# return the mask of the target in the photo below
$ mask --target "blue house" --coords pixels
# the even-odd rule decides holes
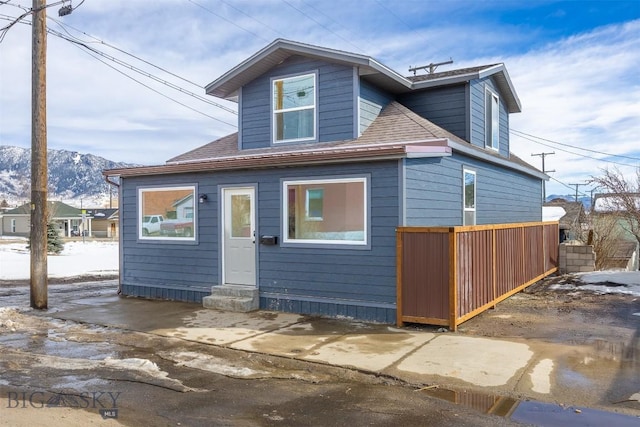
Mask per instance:
[[[498,64],[406,77],[367,56],[278,39],[206,86],[206,94],[238,102],[238,132],[168,160],[167,164],[105,171],[107,177],[120,177],[121,241],[120,291],[125,295],[202,302],[208,307],[243,310],[266,309],[395,323],[396,312],[396,226],[447,226],[542,221],[542,183],[548,177],[509,152],[509,114],[522,111],[520,103],[504,64]],[[175,228],[180,226],[175,202],[189,200],[192,206],[182,206],[195,233],[141,233],[144,218],[159,218]]]

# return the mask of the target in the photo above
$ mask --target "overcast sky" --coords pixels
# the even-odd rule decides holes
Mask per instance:
[[[49,31],[47,65],[48,147],[98,155],[112,160],[143,164],[160,164],[172,157],[235,131],[237,116],[224,109],[236,110],[236,104],[204,95],[204,86],[278,37],[368,55],[406,76],[410,67],[453,59],[454,64],[438,71],[504,61],[522,104],[523,112],[511,115],[511,151],[540,169],[541,159],[530,154],[548,152],[545,167],[553,178],[547,185],[547,194],[573,194],[575,187],[566,184],[583,183],[605,167],[618,167],[630,172],[640,161],[640,0],[625,1],[417,0],[84,0],[73,0],[74,13],[59,18],[60,2],[50,0],[47,12]],[[0,144],[30,148],[31,116],[31,31],[29,16],[0,35]],[[31,0],[0,0],[0,28],[4,28],[31,6]],[[67,39],[85,44],[96,53]],[[579,187],[586,195],[591,187]]]

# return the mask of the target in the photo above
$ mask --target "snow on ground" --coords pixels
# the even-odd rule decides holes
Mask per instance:
[[[58,278],[71,277],[85,275],[113,275],[118,273],[119,264],[118,257],[118,243],[110,241],[80,241],[65,242],[63,252],[59,255],[48,255],[48,276]],[[30,276],[30,254],[26,240],[22,242],[0,243],[0,280],[28,280]]]
[[[577,280],[570,283],[565,282],[550,286],[551,289],[568,290],[583,290],[595,292],[603,294],[625,294],[629,295],[640,296],[640,271],[598,271],[586,273],[577,273],[572,276]]]
[[[99,241],[87,240],[86,242],[78,241],[65,242],[64,249],[60,255],[49,255],[48,260],[48,267],[49,277],[61,278],[88,275],[100,276],[117,274],[119,266],[118,251],[118,243],[110,241]],[[552,289],[593,291],[604,294],[613,293],[640,296],[640,272],[610,271],[571,274],[571,279],[551,286]],[[12,241],[8,243],[0,241],[0,280],[28,280],[30,276],[30,254],[26,239],[19,242]]]

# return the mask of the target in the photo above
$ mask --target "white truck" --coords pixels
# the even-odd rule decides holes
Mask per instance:
[[[164,217],[161,215],[144,215],[142,225],[142,235],[147,236],[156,234],[160,234],[161,230],[161,226],[164,221]]]

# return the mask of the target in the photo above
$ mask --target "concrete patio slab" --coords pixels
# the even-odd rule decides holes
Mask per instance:
[[[416,348],[423,345],[434,338],[435,334],[422,332],[418,333],[395,332],[389,327],[386,333],[378,333],[344,336],[336,340],[316,348],[314,352],[301,358],[305,360],[320,361],[336,365],[371,371],[380,371],[394,363]]]
[[[301,323],[292,325],[274,332],[267,333],[240,341],[231,345],[232,348],[252,351],[290,357],[299,357],[320,345],[333,338],[339,337],[342,334],[338,331],[318,332],[312,323]]]
[[[226,312],[208,309],[204,309],[193,312],[182,318],[183,326],[165,329],[156,329],[151,332],[161,335],[210,344],[225,345],[286,327],[297,323],[305,318],[299,315],[264,311],[248,313],[242,313]]]
[[[397,369],[419,377],[426,376],[438,376],[458,379],[477,386],[489,387],[506,385],[521,370],[525,368],[534,354],[527,345],[521,343],[493,340],[484,338],[447,335],[439,335],[426,345],[421,347],[398,364]]]

